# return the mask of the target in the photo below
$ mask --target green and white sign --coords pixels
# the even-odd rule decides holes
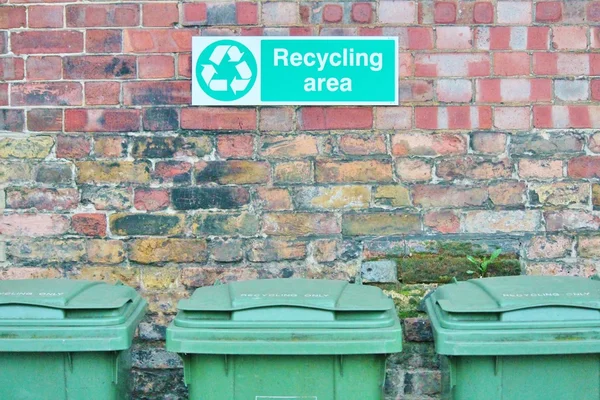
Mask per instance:
[[[398,105],[398,46],[396,37],[193,37],[193,70],[192,89],[193,105]]]

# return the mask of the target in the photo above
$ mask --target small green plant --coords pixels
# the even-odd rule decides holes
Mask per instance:
[[[479,260],[470,255],[465,258],[469,259],[467,260],[476,266],[476,271],[470,270],[466,271],[467,274],[473,275],[478,272],[479,278],[483,278],[487,276],[488,268],[489,264],[496,260],[502,251],[502,249],[498,248],[491,254],[489,258],[484,257],[483,259]]]

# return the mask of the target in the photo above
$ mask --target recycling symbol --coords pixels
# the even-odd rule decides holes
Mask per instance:
[[[197,61],[196,72],[197,80],[202,90],[209,96],[216,100],[223,101],[231,101],[239,99],[248,93],[253,86],[256,80],[257,70],[257,63],[252,53],[247,47],[240,43],[232,40],[222,40],[211,44],[202,51]]]

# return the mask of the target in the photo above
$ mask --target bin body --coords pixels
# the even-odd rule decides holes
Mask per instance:
[[[442,355],[442,386],[443,400],[546,400],[550,399],[573,400],[600,400],[600,282],[576,277],[538,277],[520,276],[478,279],[443,286],[426,299],[427,311],[431,319],[437,352]]]
[[[178,315],[167,331],[167,349],[181,354],[184,362],[184,376],[192,400],[265,400],[269,399],[304,400],[383,400],[386,354],[401,351],[401,330],[393,303],[379,288],[350,284],[346,282],[296,279],[276,279],[244,282],[198,289],[189,300],[180,302]]]
[[[146,304],[133,289],[122,285],[113,285],[97,282],[57,280],[21,280],[17,281],[0,281],[0,372],[0,398],[15,400],[116,400],[130,399],[131,383],[131,354],[130,347],[136,327],[144,314]]]

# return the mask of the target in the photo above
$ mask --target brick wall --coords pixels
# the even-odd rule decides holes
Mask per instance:
[[[600,197],[600,1],[451,1],[295,2],[82,2],[63,0],[0,0],[0,201],[0,236],[1,278],[54,277],[119,280],[138,288],[151,304],[151,314],[142,325],[135,355],[138,399],[176,399],[183,395],[179,359],[161,350],[165,327],[174,315],[176,302],[196,287],[220,281],[272,277],[353,278],[361,271],[365,280],[399,279],[398,303],[410,318],[418,301],[404,295],[448,280],[452,276],[467,277],[466,254],[484,255],[500,246],[504,251],[495,269],[509,273],[592,275],[599,257]],[[391,35],[400,38],[400,103],[399,107],[359,107],[195,108],[190,103],[191,37],[197,35]],[[408,352],[391,361],[387,397],[411,399],[436,398],[439,387],[439,374],[423,319],[407,319]]]

